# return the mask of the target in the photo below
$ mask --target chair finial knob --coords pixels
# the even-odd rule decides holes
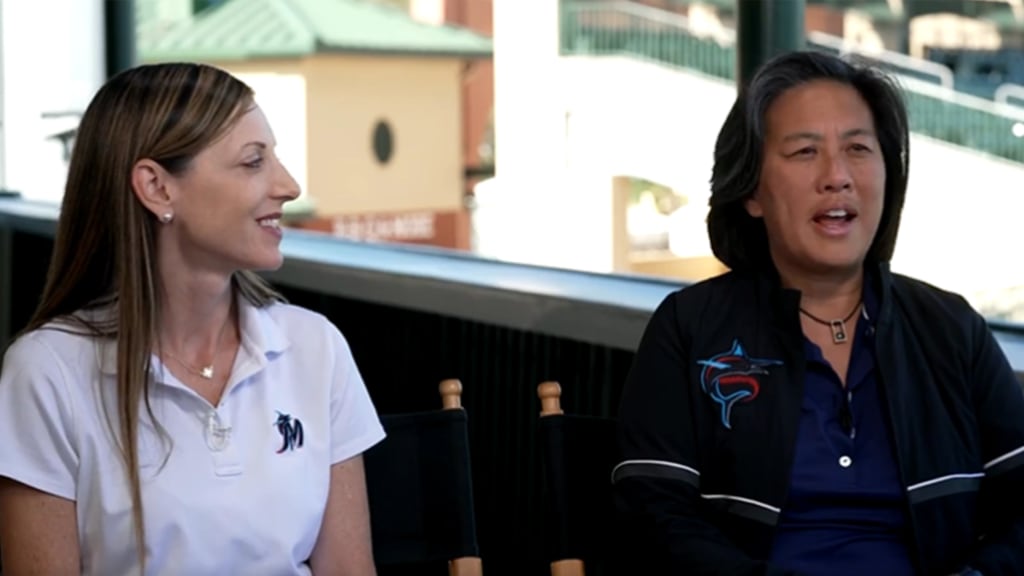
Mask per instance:
[[[561,387],[557,381],[546,381],[538,385],[537,394],[541,401],[541,416],[546,416],[564,414],[560,405]]]
[[[461,401],[462,385],[460,379],[444,379],[439,386],[439,391],[442,397],[442,407],[447,410],[452,409],[462,409]]]

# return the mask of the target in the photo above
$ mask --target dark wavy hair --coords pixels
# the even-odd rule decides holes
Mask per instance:
[[[883,210],[879,227],[867,254],[867,262],[889,261],[893,253],[906,192],[909,162],[909,140],[907,114],[900,90],[892,79],[866,63],[851,62],[822,52],[798,51],[776,56],[761,67],[746,87],[742,88],[719,133],[714,150],[714,164],[712,172],[710,206],[707,222],[710,244],[715,256],[731,269],[741,271],[761,271],[774,269],[769,250],[767,234],[762,219],[749,216],[744,203],[758,188],[763,161],[763,149],[767,110],[779,96],[790,89],[813,81],[830,80],[850,86],[858,92],[870,108],[885,165],[886,179]]]

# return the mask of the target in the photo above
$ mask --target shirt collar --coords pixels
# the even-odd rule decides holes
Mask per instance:
[[[270,309],[273,305],[261,307],[256,307],[243,298],[239,298],[239,322],[241,337],[241,347],[245,350],[263,366],[271,359],[281,354],[290,347],[290,341],[285,332],[271,314]]]

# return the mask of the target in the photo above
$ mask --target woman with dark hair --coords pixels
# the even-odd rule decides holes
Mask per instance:
[[[961,297],[889,271],[907,185],[909,136],[906,111],[897,87],[877,71],[822,53],[795,52],[768,61],[736,99],[716,142],[708,227],[713,252],[731,271],[669,295],[654,313],[637,352],[620,405],[620,444],[623,460],[612,474],[621,505],[650,535],[670,574],[939,575],[953,574],[1022,575],[1024,567],[1024,394],[986,323]]]
[[[7,351],[0,380],[0,545],[5,575],[354,575],[374,575],[362,453],[385,435],[344,336],[321,315],[288,304],[253,271],[279,268],[282,206],[298,196],[298,186],[275,153],[275,138],[249,87],[220,68],[184,63],[140,66],[120,73],[99,89],[82,118],[70,165],[48,278],[35,316]]]

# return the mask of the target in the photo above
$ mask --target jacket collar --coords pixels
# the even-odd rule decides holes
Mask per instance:
[[[757,287],[757,296],[760,302],[768,305],[773,325],[787,331],[801,332],[799,325],[799,312],[800,294],[798,290],[783,287],[777,270],[773,267],[756,273],[750,273]],[[877,324],[889,324],[892,314],[892,275],[888,261],[876,263],[865,263],[865,288],[871,291],[878,314],[871,314],[873,321]]]

